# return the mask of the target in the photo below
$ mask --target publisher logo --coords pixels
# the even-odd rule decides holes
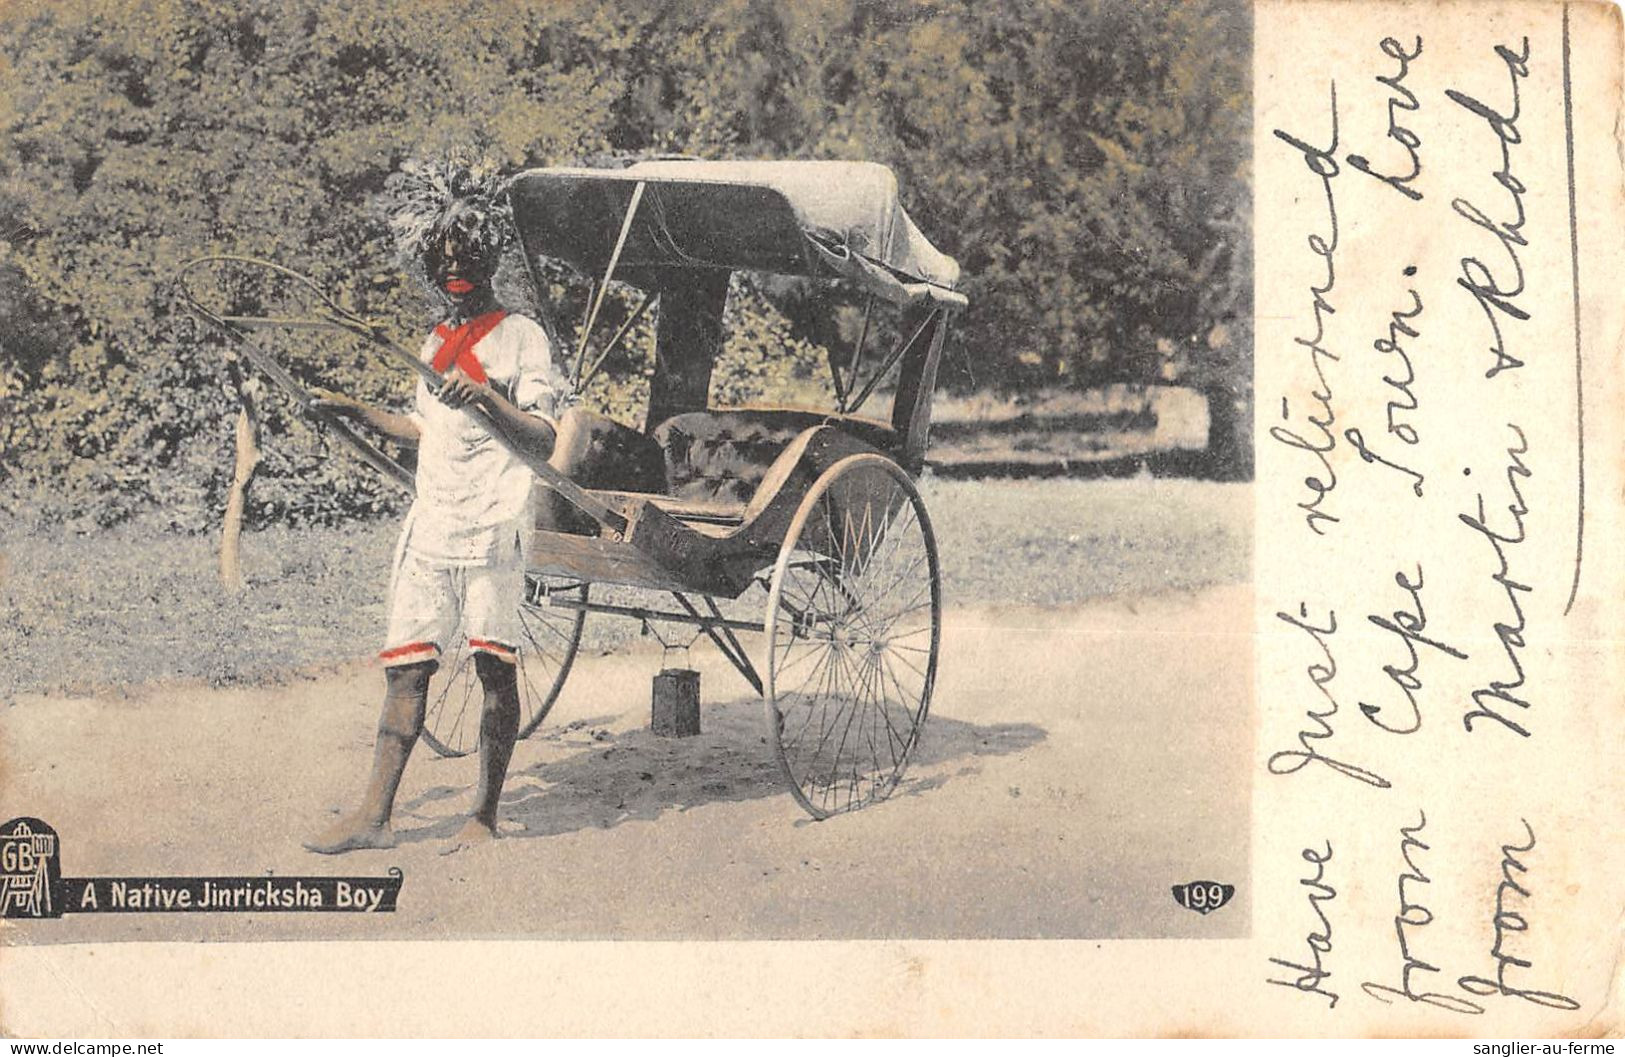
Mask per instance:
[[[0,825],[0,918],[53,918],[62,916],[59,841],[54,829],[39,819],[21,816]]]

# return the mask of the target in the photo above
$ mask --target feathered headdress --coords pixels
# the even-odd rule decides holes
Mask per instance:
[[[505,193],[506,185],[495,165],[456,151],[436,160],[409,160],[386,181],[388,221],[402,266],[425,286],[434,288],[427,267],[428,256],[449,236],[456,235],[458,241],[481,250],[486,257],[495,259],[512,239],[511,211]]]

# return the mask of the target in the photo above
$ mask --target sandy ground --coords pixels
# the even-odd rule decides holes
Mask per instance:
[[[516,751],[505,796],[505,841],[449,857],[438,854],[471,799],[475,758],[444,760],[419,747],[397,801],[398,848],[331,858],[305,853],[299,844],[356,799],[369,761],[382,677],[366,667],[265,689],[218,691],[196,686],[150,687],[124,695],[76,699],[24,697],[4,711],[0,818],[37,815],[59,831],[64,875],[380,875],[397,866],[406,876],[395,915],[207,914],[74,915],[50,922],[6,923],[5,943],[133,939],[405,938],[1064,938],[1246,935],[1250,751],[1250,588],[1242,585],[1056,610],[951,610],[946,617],[938,691],[924,740],[907,779],[890,801],[821,823],[810,822],[780,784],[758,699],[718,655],[695,648],[692,658],[703,674],[704,732],[694,739],[664,740],[648,732],[649,680],[661,661],[658,649],[581,659],[549,721]],[[1236,900],[1206,918],[1175,905],[1169,886],[1192,879],[1236,883]]]

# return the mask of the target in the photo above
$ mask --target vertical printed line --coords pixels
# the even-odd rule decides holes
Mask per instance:
[[[1574,350],[1577,468],[1577,501],[1575,554],[1571,589],[1564,611],[1565,616],[1572,610],[1579,588],[1583,551],[1585,508],[1584,398],[1578,236],[1573,109],[1571,80],[1570,3],[1563,3],[1562,29],[1562,64],[1570,239],[1574,324]]]

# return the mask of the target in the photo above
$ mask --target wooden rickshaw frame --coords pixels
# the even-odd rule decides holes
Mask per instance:
[[[940,638],[940,569],[930,522],[913,481],[925,464],[933,390],[951,318],[967,301],[948,285],[891,270],[882,276],[881,294],[919,317],[860,385],[876,290],[868,289],[861,331],[844,368],[832,351],[828,363],[837,409],[801,431],[781,451],[746,505],[686,501],[670,495],[583,488],[546,463],[522,456],[540,480],[596,525],[597,535],[534,528],[529,537],[525,606],[573,611],[575,627],[550,692],[521,732],[528,735],[545,719],[571,669],[587,613],[696,627],[766,702],[781,769],[799,803],[817,819],[888,796],[901,777],[930,705]],[[896,766],[861,793],[849,790],[846,805],[814,800],[783,751],[784,718],[774,698],[775,640],[783,627],[791,642],[810,633],[782,596],[792,544],[806,532],[815,502],[833,503],[858,475],[867,475],[868,486],[895,490],[881,506],[888,526],[906,502],[922,535],[930,597],[930,642],[917,711],[905,736],[882,732]],[[659,216],[667,181],[611,173],[581,182],[596,194],[623,195],[617,234],[601,273],[587,275],[579,260],[566,262],[592,282],[589,311],[575,349],[574,381],[583,388],[647,310],[657,304],[656,363],[646,434],[672,414],[719,411],[709,408],[705,390],[721,343],[721,324],[729,280],[735,261],[691,257],[656,267],[624,257],[642,214]],[[175,284],[183,305],[238,346],[255,366],[310,411],[316,399],[247,334],[254,329],[327,327],[348,331],[385,350],[436,389],[439,375],[375,324],[344,309],[308,278],[270,261],[215,255],[186,263]],[[184,279],[194,268],[219,263],[261,266],[303,286],[319,308],[308,319],[216,314],[190,294]],[[643,299],[588,366],[588,340],[610,283],[619,280],[645,290]],[[412,473],[340,419],[318,414],[318,420],[378,471],[410,488]],[[586,584],[614,584],[669,593],[681,609],[658,609],[588,600]],[[516,221],[521,251],[540,306],[549,301],[538,262],[547,251],[545,236]],[[724,616],[716,599],[738,599],[756,583],[769,589],[768,614],[761,622]],[[889,426],[856,415],[894,369],[897,382]],[[659,392],[661,367],[704,365],[698,402],[678,384]],[[767,636],[770,665],[766,681],[735,633],[756,631]],[[827,233],[807,231],[811,258],[852,259],[855,251],[828,243]],[[443,755],[460,755],[474,746],[453,748],[426,730],[426,740]],[[516,176],[509,189],[526,178],[571,170],[538,170]],[[793,264],[770,270],[806,274],[813,267]],[[778,192],[754,187],[755,201],[768,201]],[[560,591],[552,585],[561,576],[581,585]],[[848,569],[843,558],[840,576],[855,576],[859,559]],[[860,648],[854,643],[833,643],[831,652]],[[854,546],[878,547],[883,529],[872,540]],[[885,262],[865,260],[871,272]],[[813,409],[773,409],[802,414]]]

